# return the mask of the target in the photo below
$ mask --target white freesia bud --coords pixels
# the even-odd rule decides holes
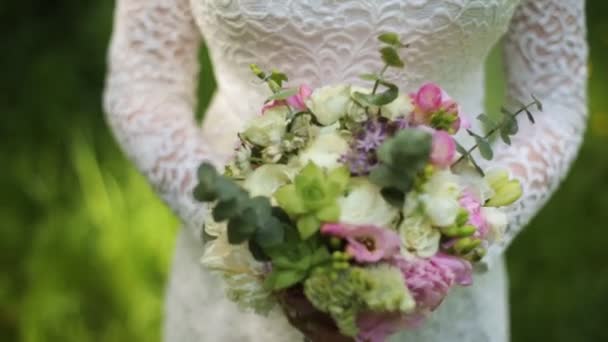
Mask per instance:
[[[299,161],[302,166],[307,164],[310,160],[318,166],[328,169],[334,169],[343,165],[339,162],[340,157],[348,151],[349,147],[347,142],[338,132],[329,132],[327,133],[321,134],[315,138],[305,150],[300,153]]]
[[[326,126],[334,123],[346,114],[349,104],[351,100],[350,95],[350,87],[345,85],[339,85],[335,86],[326,86],[315,90],[306,102],[307,107],[309,108],[316,118],[319,123]]]
[[[385,228],[393,228],[400,212],[385,201],[380,193],[380,189],[376,186],[365,179],[358,178],[353,181],[353,185],[348,195],[340,199],[339,203],[341,211],[340,222],[345,223],[359,225],[373,225]]]
[[[388,104],[382,107],[381,114],[384,117],[390,120],[394,120],[400,117],[408,117],[414,109],[412,102],[408,94],[400,94],[395,100]]]
[[[407,216],[399,227],[399,233],[401,237],[401,241],[403,246],[402,250],[405,255],[413,255],[424,258],[430,257],[436,254],[439,248],[441,234],[438,230],[433,228],[430,222],[423,215]]]
[[[286,131],[288,108],[284,106],[279,106],[267,110],[264,114],[253,119],[250,123],[247,129],[243,132],[243,136],[248,140],[254,144],[265,147],[274,144],[280,143],[282,138]]]
[[[288,167],[284,165],[272,164],[267,164],[259,167],[249,174],[243,184],[243,188],[247,190],[252,197],[259,196],[271,197],[279,187],[290,182],[290,171]]]
[[[492,241],[499,241],[503,237],[508,225],[508,219],[507,214],[503,211],[497,208],[491,207],[482,207],[482,214],[485,218],[490,228],[490,232],[489,239]]]

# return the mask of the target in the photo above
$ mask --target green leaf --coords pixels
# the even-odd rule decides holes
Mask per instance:
[[[243,243],[248,240],[252,237],[256,230],[256,226],[252,221],[248,220],[243,217],[237,217],[229,221],[227,227],[228,243],[235,245]]]
[[[256,261],[263,262],[267,262],[271,260],[270,258],[256,242],[252,239],[248,241],[248,246],[249,250]]]
[[[327,174],[327,179],[330,183],[331,187],[330,194],[334,196],[338,196],[342,195],[346,188],[349,182],[350,178],[350,172],[348,168],[343,166],[332,170]]]
[[[476,142],[478,146],[480,153],[483,158],[487,160],[491,160],[493,157],[493,152],[492,148],[490,144],[486,139],[479,137],[475,137]]]
[[[483,170],[475,160],[472,156],[469,156],[469,160],[474,167],[477,172],[482,176],[485,176],[485,172]]]
[[[497,126],[497,123],[491,118],[487,115],[485,114],[481,114],[476,118],[486,126],[484,127],[491,129]]]
[[[334,222],[339,220],[340,216],[340,207],[337,202],[333,203],[333,204],[323,207],[321,210],[317,211],[316,215],[317,219],[323,222]]]
[[[543,110],[543,105],[541,101],[532,94],[531,96],[533,99],[538,110],[542,112]]]
[[[372,107],[376,106],[378,107],[386,105],[394,101],[399,95],[399,90],[397,86],[393,84],[386,82],[380,81],[380,83],[388,88],[387,90],[381,93],[377,94],[366,94],[359,92],[354,92],[352,96],[353,100],[365,107]]]
[[[250,64],[250,68],[253,73],[259,78],[263,80],[266,78],[266,75],[262,70],[257,64]]]
[[[283,83],[284,82],[288,81],[288,78],[286,74],[279,72],[280,71],[273,70],[271,75],[270,78],[272,80],[280,87],[282,87]]]
[[[529,121],[533,124],[535,124],[535,120],[534,117],[530,111],[526,108],[524,108],[526,114]]]
[[[388,46],[384,47],[380,50],[382,57],[383,60],[387,65],[398,68],[402,68],[404,67],[404,63],[400,57],[397,50],[393,47],[391,46]]]
[[[466,155],[468,154],[468,150],[461,145],[460,143],[456,142],[456,148],[459,154],[460,153],[462,155]]]
[[[298,91],[298,89],[296,88],[288,88],[290,89],[286,89],[280,90],[278,91],[267,99],[266,102],[269,102],[275,100],[284,100],[291,96],[295,95]]]
[[[238,201],[235,199],[225,201],[221,201],[217,203],[212,212],[213,218],[216,222],[221,222],[232,218],[239,214],[240,210]]]
[[[213,188],[207,187],[201,184],[197,184],[193,192],[193,195],[195,199],[201,202],[212,202],[216,200],[218,195]]]
[[[402,45],[398,34],[390,32],[385,33],[381,34],[378,36],[378,40],[384,43],[391,45],[398,46]]]
[[[307,274],[307,272],[299,270],[295,270],[291,269],[287,270],[275,269],[269,276],[266,280],[266,286],[272,290],[277,291],[285,289],[297,284],[305,278]]]
[[[301,238],[305,240],[311,237],[319,231],[321,223],[315,216],[311,214],[312,215],[307,215],[302,217],[298,219],[297,223],[297,227]]]
[[[519,126],[517,121],[514,117],[510,116],[505,116],[504,122],[501,130],[504,130],[506,134],[511,135],[515,135],[517,134],[519,130]]]
[[[262,223],[264,224],[258,226],[254,237],[257,244],[263,248],[268,248],[278,246],[284,242],[285,234],[284,224],[275,217],[270,216]]]
[[[314,267],[331,260],[331,255],[326,247],[322,246],[322,247],[317,248],[311,257],[310,264],[311,267]]]
[[[378,75],[376,74],[367,73],[365,74],[359,75],[360,79],[368,81],[376,81],[380,79]]]
[[[500,132],[500,136],[503,142],[508,145],[511,145],[511,141],[510,137],[506,131],[505,130],[501,130]]]
[[[298,215],[306,213],[306,209],[301,199],[297,194],[295,184],[289,184],[280,188],[275,192],[274,196],[280,207],[284,210],[291,215]]]
[[[394,207],[398,208],[402,208],[405,202],[405,193],[399,190],[399,189],[387,187],[388,188],[385,188],[381,189],[381,194],[386,202],[393,206]]]

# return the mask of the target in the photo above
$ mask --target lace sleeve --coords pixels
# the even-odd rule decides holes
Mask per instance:
[[[192,18],[188,0],[118,0],[115,12],[115,25],[109,53],[109,71],[104,102],[108,121],[119,143],[128,156],[148,179],[155,189],[186,224],[201,226],[204,207],[194,202],[190,194],[196,179],[195,174],[196,168],[203,159],[211,157],[194,119],[195,92],[198,70],[197,52],[201,38]]]
[[[510,209],[511,224],[501,245],[493,247],[487,260],[504,251],[516,235],[534,216],[550,197],[568,171],[577,154],[583,138],[587,115],[587,60],[588,50],[586,39],[584,0],[524,0],[515,14],[504,44],[504,56],[508,86],[508,97],[516,103],[528,103],[532,93],[544,103],[544,112],[535,114],[537,125],[530,125],[525,117],[520,120],[521,130],[510,147],[505,145],[498,148],[496,161],[502,166],[507,167],[523,182],[524,197]]]

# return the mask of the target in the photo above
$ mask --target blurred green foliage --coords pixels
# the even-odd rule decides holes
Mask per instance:
[[[0,3],[1,70],[0,103],[3,118],[0,127],[0,190],[0,340],[33,342],[56,341],[158,341],[160,337],[163,291],[178,222],[159,201],[142,178],[118,150],[104,122],[101,107],[106,50],[111,28],[113,1],[88,2],[77,0],[50,2],[23,0]],[[608,135],[608,98],[604,95],[608,87],[608,21],[603,20],[608,6],[606,1],[588,1],[589,35],[592,48],[591,123],[585,145],[571,175],[548,205],[510,249],[513,341],[608,341],[608,267],[604,243],[608,239],[608,155],[605,151]],[[488,96],[488,104],[500,103],[501,80],[498,55],[495,51],[489,63],[488,79],[494,92]],[[202,113],[212,93],[213,79],[207,58],[203,52],[204,76],[200,89]]]

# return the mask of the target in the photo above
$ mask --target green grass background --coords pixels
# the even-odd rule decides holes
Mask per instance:
[[[21,0],[0,2],[0,142],[0,341],[40,342],[45,341],[159,341],[163,292],[178,223],[119,151],[104,122],[100,102],[104,76],[106,49],[110,32],[113,2],[72,0],[50,1]],[[513,341],[608,341],[608,268],[606,244],[608,240],[608,118],[608,85],[608,1],[588,0],[589,37],[591,45],[590,126],[580,157],[571,174],[551,202],[517,240],[508,253],[511,281]],[[496,106],[500,101],[501,80],[499,55],[496,51],[488,64],[491,93],[487,103]],[[201,113],[208,101],[214,84],[204,51],[200,56],[206,66],[201,87]]]

